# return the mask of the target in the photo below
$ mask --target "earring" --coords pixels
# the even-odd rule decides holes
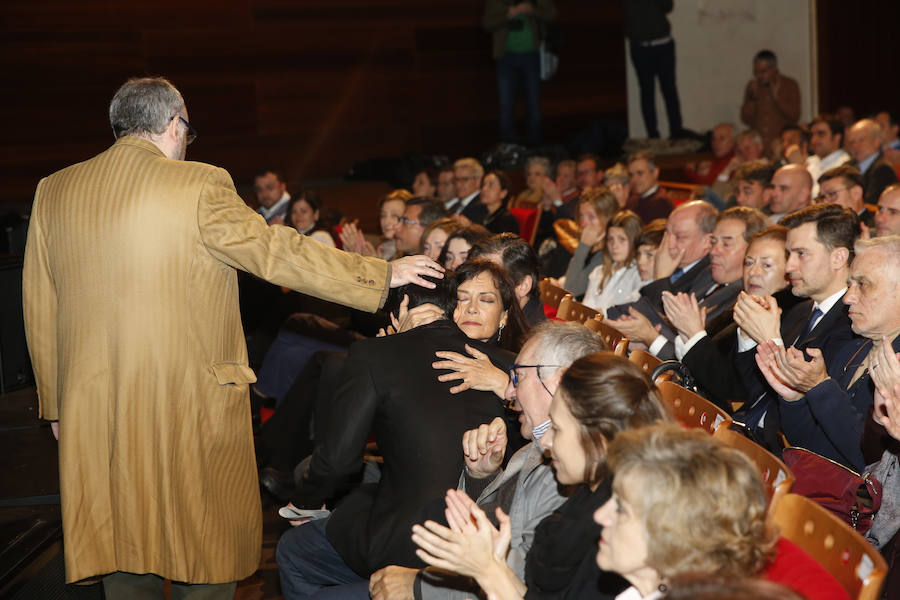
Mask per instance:
[[[498,340],[499,342],[502,336],[502,331],[504,326],[505,325],[501,322],[499,326],[498,333]]]

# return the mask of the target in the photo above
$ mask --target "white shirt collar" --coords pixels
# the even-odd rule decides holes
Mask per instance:
[[[259,206],[259,213],[268,221],[274,216],[285,212],[287,204],[290,202],[291,197],[287,191],[285,191],[280,200],[271,207],[267,208],[263,206]]]
[[[841,299],[848,289],[847,287],[843,287],[842,289],[827,298],[820,303],[814,301],[814,311],[817,307],[823,314],[827,314],[830,309]]]
[[[640,196],[640,198],[646,198],[651,196],[655,194],[659,188],[659,184],[655,185],[649,190]]]

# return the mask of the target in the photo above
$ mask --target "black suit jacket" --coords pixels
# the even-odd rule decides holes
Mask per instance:
[[[460,201],[459,199],[448,207],[450,214],[460,214],[469,219],[472,223],[483,224],[487,215],[487,209],[480,199],[480,192],[478,192],[470,202],[459,213]]]
[[[864,201],[869,204],[877,204],[880,195],[883,190],[890,185],[898,182],[897,174],[894,168],[885,158],[883,152],[879,152],[878,156],[863,175],[864,185]],[[859,167],[858,163],[855,160],[850,162],[854,166]]]
[[[782,318],[782,338],[786,346],[793,346],[798,349],[815,348],[822,350],[826,365],[830,365],[841,350],[849,341],[858,338],[851,330],[847,306],[840,300],[819,320],[814,330],[805,333],[815,303],[809,299],[798,304]],[[755,360],[756,348],[737,354],[736,363],[741,380],[747,390],[747,406],[739,412],[739,419],[745,419],[750,409],[755,407],[755,415],[765,411],[764,429],[761,434],[770,450],[778,449],[778,431],[783,429],[777,395],[767,383],[757,367]],[[752,428],[755,423],[748,423]]]
[[[725,324],[718,318],[730,313],[738,295],[742,288],[742,279],[724,285],[707,296],[703,297],[698,296],[699,300],[698,304],[702,308],[706,308],[707,312],[705,325],[708,333],[714,336]],[[675,346],[674,341],[676,334],[666,321],[659,333],[669,340],[661,349],[656,352],[656,356],[663,360],[671,360],[675,358]]]
[[[442,320],[401,334],[359,341],[351,346],[332,405],[325,435],[318,439],[309,471],[304,475],[293,502],[303,508],[317,508],[334,495],[341,484],[359,470],[365,445],[372,431],[384,459],[380,483],[355,489],[334,509],[326,528],[327,538],[349,567],[364,577],[389,564],[417,567],[425,566],[416,558],[409,530],[414,523],[441,516],[425,510],[432,501],[441,499],[448,488],[455,488],[464,463],[460,446],[462,433],[505,413],[503,406],[494,393],[469,390],[453,395],[448,391],[455,383],[437,381],[438,372],[431,367],[437,350],[449,350],[465,354],[465,343],[487,354],[499,368],[506,370],[514,358],[512,354],[466,337],[451,321]]]

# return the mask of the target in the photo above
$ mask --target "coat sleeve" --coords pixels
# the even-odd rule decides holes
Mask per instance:
[[[587,258],[590,251],[590,247],[583,243],[579,242],[567,268],[566,275],[565,288],[571,292],[577,298],[583,296],[587,288],[588,276],[593,267],[586,264]]]
[[[58,420],[58,396],[57,381],[58,377],[57,318],[58,302],[55,285],[48,258],[48,241],[42,226],[40,193],[44,180],[38,186],[28,231],[23,270],[23,302],[26,337],[37,386],[40,419]]]
[[[221,169],[215,169],[204,184],[198,206],[198,221],[201,240],[212,256],[224,263],[251,273],[269,282],[320,298],[374,313],[386,300],[390,278],[390,265],[381,259],[365,257],[328,247],[287,227],[278,225],[268,226],[262,217],[253,212],[238,196],[228,173]]]

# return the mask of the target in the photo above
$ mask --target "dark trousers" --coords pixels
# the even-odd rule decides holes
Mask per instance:
[[[667,43],[655,46],[642,46],[634,42],[630,44],[632,62],[635,69],[640,89],[641,109],[648,137],[659,138],[655,106],[655,78],[659,79],[670,128],[670,136],[677,136],[682,131],[682,120],[675,76],[675,45],[673,40]]]
[[[364,594],[367,589],[367,579],[361,577],[349,568],[328,540],[325,533],[328,519],[322,519],[291,528],[280,538],[276,551],[276,559],[279,566],[281,586],[285,600],[305,600],[321,592],[323,597],[329,597],[326,589],[332,586],[342,586],[346,584],[357,584],[348,589],[353,590],[358,587]]]
[[[540,143],[541,135],[540,91],[540,59],[537,51],[527,53],[507,53],[496,61],[497,80],[500,115],[500,140],[504,142],[516,141],[515,122],[515,108],[516,98],[520,84],[524,87],[526,104],[527,142],[533,145]]]
[[[161,600],[165,599],[164,586],[164,579],[154,574],[137,574],[122,572],[115,572],[103,578],[104,595],[107,600]],[[234,598],[236,587],[236,582],[217,584],[191,584],[172,582],[171,591],[171,600],[229,600]]]

